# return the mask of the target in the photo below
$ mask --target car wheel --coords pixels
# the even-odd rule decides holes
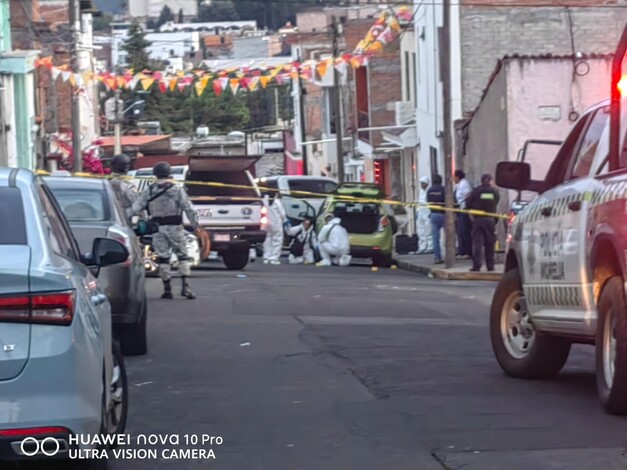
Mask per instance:
[[[597,334],[595,343],[596,353],[596,380],[599,397],[604,408],[610,414],[627,414],[627,316],[625,295],[622,277],[616,276],[608,281],[602,291],[598,308]]]
[[[128,412],[128,385],[124,359],[118,340],[113,342],[113,373],[110,386],[111,392],[111,403],[108,404],[105,415],[104,424],[104,434],[122,434],[125,430]]]
[[[226,266],[229,270],[242,270],[248,264],[249,258],[249,250],[229,251],[223,254],[223,259]]]
[[[567,340],[538,332],[533,325],[528,311],[519,272],[515,269],[507,272],[497,287],[492,302],[490,316],[490,334],[493,351],[499,364],[506,373],[514,378],[535,379],[549,378],[558,374],[564,365],[569,355],[571,343]]]
[[[129,325],[122,325],[121,330],[121,345],[123,354],[129,356],[143,355],[147,353],[147,300],[144,298],[141,316],[138,323]]]

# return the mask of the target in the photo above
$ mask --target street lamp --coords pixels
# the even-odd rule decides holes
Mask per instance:
[[[145,103],[145,100],[138,100],[131,104],[128,108],[124,109],[124,102],[119,98],[120,94],[118,89],[116,92],[116,96],[111,98],[105,102],[105,113],[108,121],[114,123],[114,154],[117,155],[122,152],[121,137],[121,125],[127,112],[136,107]]]

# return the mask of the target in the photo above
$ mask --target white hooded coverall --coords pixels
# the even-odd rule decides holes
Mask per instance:
[[[425,253],[433,251],[431,231],[430,214],[430,209],[425,206],[427,203],[427,189],[422,189],[422,186],[420,189],[418,201],[420,205],[417,210],[417,218],[416,220],[418,240],[418,251],[421,253]],[[429,185],[430,182],[428,177],[421,177],[420,182]]]
[[[267,195],[264,199],[264,205],[268,210],[268,222],[266,230],[267,234],[264,244],[263,255],[263,259],[269,261],[279,261],[283,244],[284,232],[283,226],[287,218],[285,210],[279,197],[275,197],[273,202],[269,202]]]
[[[331,256],[334,257],[333,261],[341,266],[348,266],[351,260],[349,236],[347,230],[342,226],[340,218],[333,218],[323,227],[318,236],[319,244],[319,249],[322,260],[321,264],[327,266],[332,264]]]
[[[303,246],[303,256],[295,256],[290,253],[289,258],[289,264],[301,264],[305,262],[312,264],[315,262],[315,256],[313,248],[317,245],[316,234],[312,224],[307,230],[302,223],[294,227],[289,228],[288,233],[291,236],[295,236],[297,240],[304,243]]]

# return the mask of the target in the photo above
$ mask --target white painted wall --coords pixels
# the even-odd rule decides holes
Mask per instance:
[[[200,36],[198,32],[169,32],[167,33],[149,33],[144,37],[152,43],[147,49],[151,58],[157,60],[165,60],[172,56],[175,57],[188,58],[191,51],[200,51]]]
[[[17,152],[17,146],[15,130],[16,128],[15,111],[14,94],[14,81],[12,75],[4,75],[0,82],[0,87],[4,88],[0,92],[0,106],[3,106],[2,115],[4,119],[4,124],[6,131],[5,135],[6,149],[6,153],[3,159],[5,161],[0,161],[0,166],[5,165],[11,167],[18,167]]]
[[[159,16],[164,5],[168,5],[176,17],[180,9],[183,9],[184,16],[196,16],[198,12],[198,5],[197,0],[132,0],[128,2],[129,6],[129,12],[131,17],[147,17],[145,16],[155,17]]]
[[[568,117],[571,110],[571,98],[575,110],[580,113],[595,104],[609,97],[609,87],[611,72],[611,60],[598,58],[586,60],[591,69],[587,75],[577,77],[575,83],[571,84],[573,67],[572,61],[568,59],[510,60],[506,63],[507,80],[508,133],[509,137],[508,146],[509,158],[515,161],[518,151],[527,139],[552,139],[563,140],[574,124]],[[532,165],[532,178],[543,178],[556,153],[557,148],[541,146],[531,150],[526,160]],[[560,108],[561,117],[557,121],[540,119],[538,112],[541,106],[552,106]]]
[[[416,103],[415,89],[417,91],[416,82],[417,65],[415,68],[412,60],[412,53],[415,57],[415,60],[417,64],[416,46],[417,48],[416,36],[414,31],[408,30],[403,33],[400,40],[400,51],[402,75],[402,101],[412,102]]]
[[[417,75],[418,79],[417,88],[417,133],[420,144],[419,148],[417,166],[418,178],[425,176],[431,176],[430,151],[431,146],[437,150],[438,158],[438,173],[443,174],[443,143],[441,135],[443,129],[442,102],[442,88],[439,70],[438,29],[443,23],[442,4],[441,0],[435,0],[431,2],[423,2],[419,0],[414,0],[416,10],[415,19],[415,34],[417,42]]]

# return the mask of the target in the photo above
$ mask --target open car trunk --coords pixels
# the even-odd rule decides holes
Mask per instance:
[[[340,218],[344,226],[350,234],[370,234],[376,232],[379,225],[380,215],[378,206],[376,204],[360,203],[340,203],[335,206],[333,213],[336,217]]]

